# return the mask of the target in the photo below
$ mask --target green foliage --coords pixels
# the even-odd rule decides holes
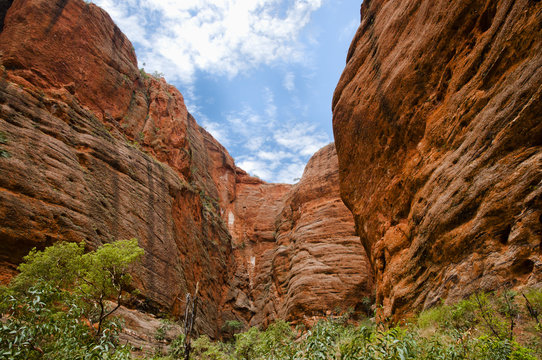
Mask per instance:
[[[225,325],[228,328],[234,330],[238,330],[242,328],[243,326],[243,325],[240,321],[234,320],[229,320],[231,321],[227,321]]]
[[[256,348],[260,341],[261,336],[261,331],[256,327],[252,327],[246,332],[235,335],[235,354],[236,358],[249,360],[252,359],[257,359],[258,351]]]
[[[8,141],[7,136],[3,131],[0,131],[0,145],[7,144]],[[11,156],[9,152],[0,146],[0,158],[8,158]]]
[[[526,293],[522,295],[526,302],[526,306],[528,307],[529,315],[534,318],[536,318],[542,315],[542,289],[531,289]]]
[[[288,322],[277,321],[264,330],[254,327],[245,332],[235,334],[229,343],[215,342],[204,335],[192,342],[191,360],[278,360],[289,359],[326,360],[330,359],[351,360],[406,360],[410,359],[431,360],[533,360],[542,357],[540,342],[542,336],[538,317],[542,311],[542,290],[536,289],[521,293],[509,291],[476,294],[455,304],[447,305],[442,304],[419,314],[411,323],[386,330],[367,320],[358,326],[348,325],[349,311],[344,316],[320,321],[307,330],[293,330]],[[105,309],[104,299],[115,297],[119,306],[122,293],[130,287],[129,266],[144,253],[137,245],[137,240],[133,239],[105,245],[93,252],[84,253],[83,245],[71,243],[59,243],[42,251],[32,251],[18,269],[22,272],[9,287],[0,287],[0,359],[130,359],[129,349],[118,344],[119,323],[107,317],[115,310]],[[166,360],[183,358],[184,339],[182,334],[170,346],[168,355],[152,358]],[[232,320],[225,323],[223,330],[235,331],[242,328],[242,322]],[[165,321],[155,334],[156,339],[164,340],[169,324]],[[98,331],[94,331],[93,323],[98,324]]]
[[[207,335],[201,336],[193,342],[192,347],[191,359],[212,360],[227,360],[228,356],[223,352],[221,348],[220,343],[212,342]]]
[[[172,358],[176,359],[181,358],[184,353],[184,342],[185,338],[184,334],[180,334],[170,345],[169,350],[169,354]]]
[[[257,346],[257,350],[261,358],[270,359],[291,359],[295,352],[295,347],[292,345],[295,337],[293,332],[289,324],[283,320],[279,320],[268,327],[265,332],[263,332],[260,340]]]
[[[156,71],[155,70],[152,74],[153,77],[159,79],[164,77],[164,73]]]
[[[11,286],[0,288],[0,317],[5,319],[0,325],[0,359],[130,359],[129,349],[117,344],[118,323],[107,318],[120,306],[121,295],[129,286],[131,280],[128,271],[129,266],[143,254],[143,250],[138,247],[136,238],[107,244],[92,252],[85,254],[83,244],[60,242],[42,251],[32,250],[19,267],[20,274],[13,280]],[[111,310],[106,309],[106,300],[113,297],[117,298],[117,306]]]
[[[9,291],[5,289],[0,296],[0,302],[2,306],[2,316],[5,320],[0,323],[0,359],[57,359],[61,360],[84,359],[130,359],[129,349],[117,343],[118,324],[114,322],[108,322],[104,324],[104,330],[99,336],[95,336],[88,322],[85,321],[85,308],[78,297],[44,282],[39,282],[35,286],[28,288],[25,292]]]
[[[146,80],[150,78],[150,75],[149,74],[145,72],[144,68],[141,68],[139,69],[141,77]]]
[[[128,272],[129,266],[141,257],[145,252],[138,246],[137,239],[130,240],[123,240],[103,245],[95,251],[83,255],[80,259],[80,270],[77,274],[81,280],[79,285],[84,296],[90,300],[102,298],[109,298],[113,296],[118,296],[121,290],[127,290],[131,281],[131,277]]]
[[[319,321],[313,328],[308,331],[308,335],[305,342],[304,352],[305,356],[311,359],[327,359],[327,353],[333,353],[333,349],[340,334],[340,326],[337,322],[331,321]]]
[[[143,255],[143,249],[139,248],[136,239],[118,241],[104,245],[95,251],[84,254],[84,245],[72,243],[58,243],[41,251],[33,250],[24,258],[24,262],[19,267],[20,275],[14,280],[14,288],[21,291],[37,282],[41,282],[73,292],[80,296],[81,300],[87,303],[88,317],[98,323],[97,333],[100,333],[103,320],[109,316],[120,306],[123,292],[129,289],[131,278],[128,272],[129,266]],[[109,312],[106,308],[106,300],[116,298],[117,306]]]
[[[378,330],[376,324],[365,321],[359,326],[348,325],[343,317],[319,321],[310,329],[299,334],[293,331],[288,323],[281,321],[271,325],[264,331],[254,327],[243,333],[236,334],[234,343],[230,344],[230,349],[226,344],[210,342],[208,338],[198,339],[198,351],[194,353],[194,359],[252,359],[256,360],[271,359],[299,359],[316,360],[320,359],[361,360],[405,360],[409,359],[432,360],[453,360],[457,359],[482,360],[532,360],[540,358],[540,354],[519,344],[510,334],[511,319],[523,319],[522,332],[526,327],[525,321],[529,319],[527,312],[516,293],[508,291],[495,294],[481,293],[452,305],[440,305],[423,312],[410,324],[385,330]],[[532,291],[526,294],[533,309],[542,305],[540,291]]]
[[[239,332],[244,326],[242,322],[235,320],[229,320],[223,325],[221,330],[222,330],[224,336],[232,337],[235,333]]]
[[[171,321],[162,318],[160,327],[156,330],[155,336],[155,339],[160,341],[165,339],[166,337],[167,332],[171,329],[172,325]]]
[[[235,335],[235,349],[234,354],[236,359],[292,359],[295,354],[296,350],[294,343],[295,336],[289,324],[284,321],[277,321],[269,326],[265,331],[260,331],[257,327],[253,327],[246,332]]]
[[[48,247],[44,251],[39,251],[34,248],[28,255],[23,258],[24,262],[19,265],[18,269],[20,273],[13,281],[13,287],[18,290],[23,290],[38,282],[42,282],[57,287],[69,290],[75,285],[76,279],[83,266],[81,259],[84,253],[84,243],[78,243],[59,242],[52,246]]]
[[[419,345],[416,339],[415,334],[404,329],[398,328],[393,328],[386,331],[377,331],[365,327],[361,327],[355,331],[348,341],[344,341],[339,347],[341,360],[362,359],[385,359],[396,360],[417,359]]]

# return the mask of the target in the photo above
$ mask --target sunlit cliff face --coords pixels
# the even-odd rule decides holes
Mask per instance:
[[[541,146],[542,133],[540,91],[542,72],[540,14],[542,6],[539,2],[480,1],[445,3],[429,1],[404,1],[398,4],[382,0],[363,3],[361,24],[349,50],[346,67],[336,89],[333,102],[333,123],[339,162],[342,198],[354,215],[357,230],[376,271],[377,302],[384,306],[384,315],[398,318],[415,310],[433,305],[443,299],[460,299],[475,291],[540,284],[541,180]]]

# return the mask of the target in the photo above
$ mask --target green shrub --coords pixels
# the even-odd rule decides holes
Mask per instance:
[[[85,319],[85,310],[79,298],[44,282],[39,282],[34,286],[29,288],[23,293],[19,293],[4,291],[0,300],[3,305],[2,316],[6,318],[0,325],[0,359],[50,359],[69,360],[98,358],[103,359],[130,359],[129,348],[117,344],[117,336],[119,329],[118,323],[110,321],[103,324],[103,330],[99,336],[95,336],[93,330]]]
[[[130,359],[129,349],[117,343],[118,323],[108,317],[120,306],[122,294],[128,287],[130,282],[128,267],[143,254],[143,250],[137,246],[137,240],[133,239],[104,245],[95,251],[84,254],[83,244],[67,243],[58,243],[41,251],[32,250],[19,267],[20,274],[14,279],[10,287],[0,288],[0,318],[5,319],[0,324],[0,359]],[[105,301],[111,298],[117,299],[117,306],[112,309],[107,309]]]
[[[258,353],[257,346],[260,342],[261,332],[257,327],[252,327],[246,332],[235,335],[235,356],[239,359],[247,359],[245,360],[257,359]]]
[[[3,131],[0,131],[0,145],[7,144],[8,141],[7,136]],[[11,156],[9,152],[6,150],[1,147],[3,146],[0,146],[0,158],[8,158]]]
[[[308,335],[305,340],[304,353],[305,357],[312,359],[327,359],[327,354],[333,353],[336,343],[339,338],[341,331],[341,325],[333,321],[319,321],[314,327],[307,332]]]
[[[193,342],[192,347],[191,359],[204,360],[227,360],[228,356],[221,350],[220,343],[210,341],[209,336],[203,335],[197,339]]]

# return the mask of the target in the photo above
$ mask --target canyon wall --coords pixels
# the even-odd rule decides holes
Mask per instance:
[[[7,9],[0,40],[1,61],[0,102],[0,130],[5,138],[1,146],[5,155],[0,161],[0,243],[1,274],[6,278],[13,274],[15,266],[32,247],[42,248],[57,241],[85,241],[90,249],[112,240],[136,237],[145,251],[143,261],[134,272],[135,284],[145,296],[139,307],[150,309],[163,308],[178,314],[182,312],[185,293],[200,283],[202,303],[199,328],[209,334],[216,334],[216,324],[220,319],[220,297],[228,281],[231,258],[231,238],[220,214],[219,198],[229,202],[235,181],[222,185],[223,172],[235,173],[233,161],[222,146],[197,124],[185,107],[182,95],[162,79],[153,78],[138,69],[133,47],[104,11],[94,5],[81,1],[17,0]]]
[[[472,0],[462,1],[426,0],[365,0],[361,7],[361,23],[348,53],[346,66],[335,91],[333,101],[333,125],[339,161],[341,196],[354,215],[357,233],[369,255],[375,274],[377,302],[383,305],[383,316],[397,319],[415,310],[433,305],[444,299],[457,300],[475,291],[542,285],[542,267],[542,2],[529,0]]]
[[[266,183],[237,168],[227,150],[197,124],[186,108],[182,95],[172,86],[139,70],[133,46],[103,10],[81,0],[15,0],[0,2],[1,29],[0,40],[0,279],[5,284],[16,272],[16,266],[32,247],[42,248],[58,241],[84,241],[90,250],[113,240],[136,237],[145,251],[144,259],[134,270],[134,284],[143,295],[129,304],[145,311],[165,311],[177,316],[183,313],[185,292],[193,292],[199,282],[201,303],[196,327],[201,332],[217,337],[225,320],[240,320],[247,325],[265,325],[278,317],[296,321],[306,315],[323,315],[328,309],[356,307],[372,292],[372,277],[365,254],[354,232],[353,217],[339,200],[337,159],[332,144],[320,152],[310,162],[300,183],[296,185]]]
[[[233,304],[234,313],[240,313],[249,325],[266,325],[276,319],[285,319],[294,323],[312,324],[315,320],[331,314],[341,314],[350,309],[359,312],[367,311],[373,295],[373,280],[371,268],[363,247],[355,233],[353,217],[339,197],[338,164],[334,143],[319,150],[309,161],[300,182],[294,185],[262,184],[252,181],[242,184],[239,189],[234,204],[237,217],[229,222],[238,265],[235,275],[234,287],[227,300]]]

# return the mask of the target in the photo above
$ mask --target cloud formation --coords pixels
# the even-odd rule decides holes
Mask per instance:
[[[226,114],[224,123],[210,122],[204,125],[211,134],[218,138],[223,138],[223,132],[227,132],[227,145],[237,150],[239,155],[235,156],[237,165],[250,173],[268,181],[282,183],[292,183],[301,177],[307,160],[319,149],[330,142],[328,135],[313,125],[306,122],[300,122],[293,120],[277,121],[277,109],[272,91],[268,88],[263,88],[261,93],[266,105],[260,112],[247,105],[240,111]]]
[[[308,47],[317,42],[303,31],[309,22],[312,14],[321,7],[324,0],[91,0],[107,11],[132,42],[137,50],[139,65],[149,72],[157,71],[165,74],[167,81],[182,85],[187,108],[197,119],[217,140],[228,148],[241,168],[267,181],[292,183],[301,176],[308,158],[317,150],[331,141],[327,134],[306,121],[308,106],[300,101],[297,95],[303,85],[303,76],[293,69],[309,67],[311,62]],[[288,105],[293,107],[286,110],[284,97],[278,102],[273,92],[261,78],[252,80],[261,82],[260,92],[250,93],[244,101],[251,101],[257,99],[256,103],[243,103],[234,111],[229,109],[219,114],[215,111],[206,111],[214,99],[210,99],[197,82],[203,74],[215,78],[223,77],[231,82],[237,75],[263,66],[276,69],[280,67],[283,78],[278,77],[278,86],[288,92]]]
[[[295,90],[295,76],[293,72],[287,72],[283,80],[283,85],[287,91],[291,92]]]
[[[193,82],[197,71],[202,71],[214,75],[223,75],[232,77],[245,70],[263,64],[267,65],[279,62],[304,62],[304,47],[299,40],[299,34],[309,21],[312,13],[321,7],[323,0],[128,0],[92,0],[105,9],[140,50],[138,54],[140,62],[150,71],[163,72],[168,80],[189,84]]]

